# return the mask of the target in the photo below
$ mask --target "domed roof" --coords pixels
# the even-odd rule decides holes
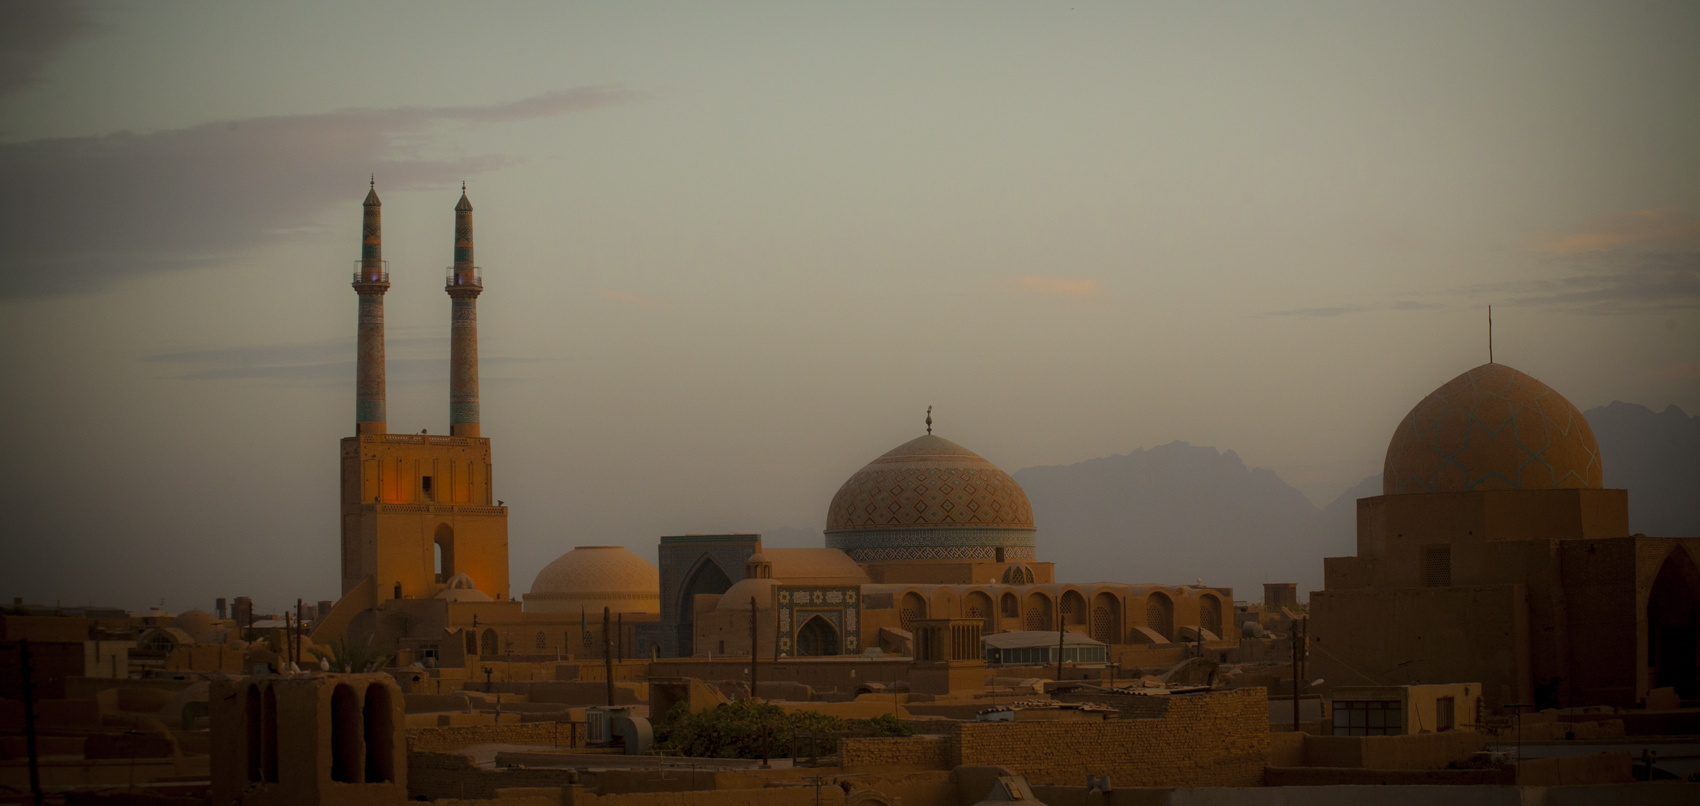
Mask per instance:
[[[768,578],[747,578],[734,584],[721,596],[716,605],[717,610],[741,610],[748,611],[750,599],[755,597],[758,609],[773,607],[775,603],[772,591],[781,582]]]
[[[446,581],[446,587],[434,597],[450,601],[485,602],[494,601],[493,597],[477,589],[474,581],[471,576],[465,573],[456,573]]]
[[[1033,529],[1033,517],[1028,497],[1008,474],[975,453],[951,441],[929,434],[902,444],[869,463],[845,482],[830,503],[826,531],[953,527],[951,526]]]
[[[1435,390],[1412,409],[1394,433],[1386,455],[1383,477],[1384,494],[1510,489],[1601,488],[1603,463],[1592,429],[1574,405],[1545,384],[1508,366],[1488,363],[1465,372]]]
[[[615,612],[659,613],[659,573],[656,567],[621,546],[580,546],[554,560],[538,573],[529,592],[523,596],[527,612],[571,612],[609,607]]]
[[[209,612],[197,609],[192,609],[181,614],[172,619],[168,626],[182,631],[192,637],[197,643],[204,640],[219,628],[219,624],[216,618]]]

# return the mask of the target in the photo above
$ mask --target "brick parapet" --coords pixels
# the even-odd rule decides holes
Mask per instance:
[[[1098,722],[1041,722],[959,723],[952,728],[952,765],[997,765],[1016,770],[1037,784],[1077,785],[1090,775],[1109,775],[1118,785],[1180,787],[1260,785],[1270,750],[1266,692],[1259,687],[1232,691],[1170,697],[1166,715],[1153,719],[1121,719]]]

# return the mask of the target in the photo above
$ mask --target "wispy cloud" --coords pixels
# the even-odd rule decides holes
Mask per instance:
[[[614,290],[604,289],[599,292],[603,297],[643,307],[662,307],[664,303],[648,298]]]
[[[503,104],[430,108],[352,109],[322,114],[241,119],[157,132],[48,139],[0,145],[0,221],[0,253],[6,254],[0,296],[27,296],[97,289],[123,278],[220,261],[309,224],[325,207],[359,198],[366,173],[376,170],[382,191],[439,185],[514,163],[514,157],[489,155],[447,160],[415,159],[394,148],[440,121],[486,124],[558,116],[634,101],[636,94],[616,84],[562,90]]]
[[[1619,213],[1582,223],[1571,234],[1550,239],[1538,246],[1538,251],[1559,255],[1615,250],[1636,246],[1651,246],[1700,237],[1700,219],[1682,210],[1666,209],[1651,209]]]
[[[1655,368],[1651,374],[1653,378],[1664,380],[1700,380],[1700,362],[1678,362]]]
[[[1100,289],[1099,281],[1091,279],[1067,279],[1047,277],[1038,275],[1027,275],[1018,278],[1018,286],[1024,291],[1031,293],[1079,297],[1088,297],[1097,294]]]
[[[182,380],[212,381],[233,380],[261,380],[316,384],[353,383],[355,375],[355,344],[352,336],[311,342],[177,351],[146,356],[143,361],[161,365],[170,377]],[[443,381],[448,375],[449,338],[446,332],[439,336],[391,336],[386,339],[386,380],[394,385]],[[482,354],[480,361],[481,370],[494,370],[526,363],[528,359]],[[494,379],[487,373],[484,380]]]
[[[0,96],[12,94],[26,87],[40,72],[70,41],[97,29],[86,9],[51,0],[9,0],[0,12],[5,24],[0,24]]]
[[[1325,318],[1377,311],[1410,311],[1440,309],[1445,307],[1443,303],[1402,300],[1384,304],[1348,304],[1335,306],[1295,308],[1270,312],[1269,315],[1302,318]]]

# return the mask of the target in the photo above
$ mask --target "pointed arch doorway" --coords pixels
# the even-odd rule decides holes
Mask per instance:
[[[1700,573],[1685,550],[1677,547],[1663,562],[1651,589],[1646,608],[1648,678],[1649,688],[1671,687],[1683,700],[1700,699]]]
[[[816,615],[807,620],[798,631],[796,643],[798,656],[831,656],[840,654],[840,638],[838,630],[823,617]]]

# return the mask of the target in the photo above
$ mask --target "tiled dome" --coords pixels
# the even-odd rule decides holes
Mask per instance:
[[[1508,366],[1488,363],[1465,372],[1428,395],[1404,418],[1393,436],[1386,455],[1383,477],[1384,494],[1510,489],[1595,488],[1602,487],[1602,459],[1591,428],[1576,407],[1545,384]]]
[[[1008,558],[1032,559],[1034,525],[1031,506],[1023,490],[1008,474],[968,449],[940,437],[927,434],[897,447],[866,465],[842,485],[829,507],[826,528],[829,547],[844,549],[859,562],[883,559],[944,559],[993,558],[999,546],[1013,551]]]
[[[659,613],[659,574],[657,568],[621,546],[580,546],[556,559],[538,573],[529,592],[523,596],[526,612],[578,612],[582,609],[599,612],[606,605],[616,613]]]

